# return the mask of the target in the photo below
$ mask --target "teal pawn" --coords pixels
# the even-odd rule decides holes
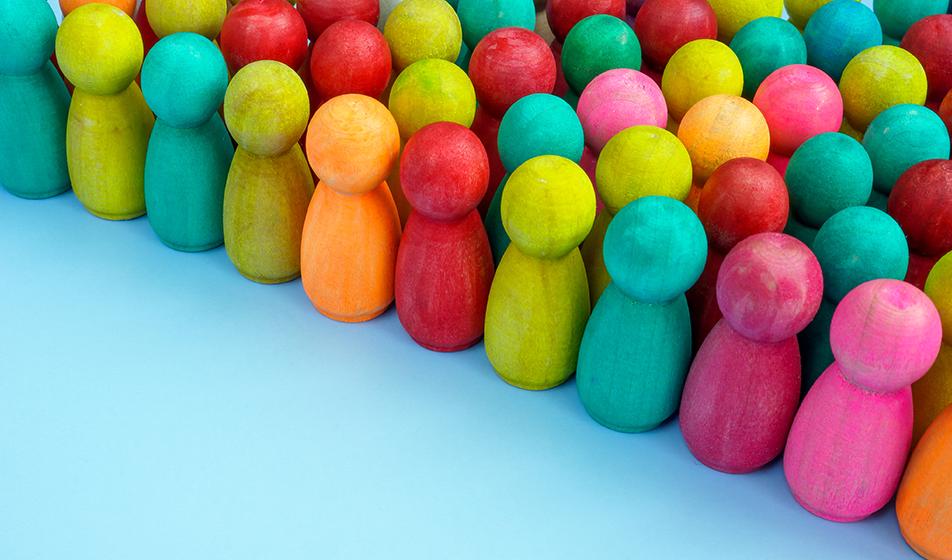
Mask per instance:
[[[684,293],[697,281],[705,265],[707,254],[707,243],[704,228],[694,212],[681,202],[667,197],[653,196],[639,199],[627,205],[614,217],[606,233],[603,250],[606,267],[612,280],[597,303],[583,335],[577,369],[577,387],[582,403],[595,420],[609,428],[625,432],[642,432],[656,427],[676,411],[691,360],[692,338],[689,311]]]
[[[785,66],[795,64],[806,64],[807,60],[806,46],[800,31],[788,21],[775,17],[762,17],[749,22],[739,30],[731,41],[730,47],[737,56],[742,66],[744,79],[743,96],[748,99],[752,99],[763,80],[774,71]]]
[[[870,197],[873,181],[873,169],[867,152],[858,141],[842,133],[830,132],[818,135],[808,140],[798,148],[790,159],[785,175],[790,199],[791,212],[785,232],[811,247],[818,230],[831,216],[848,207],[865,205]]]
[[[835,307],[852,289],[869,280],[884,278],[901,280],[905,278],[909,260],[908,246],[902,229],[894,219],[884,212],[868,206],[857,206],[844,209],[825,222],[817,234],[812,248],[823,271],[824,285],[824,296],[818,313],[809,326],[799,334],[803,375],[801,388],[803,395],[834,360],[830,345],[830,326]]]
[[[66,129],[70,100],[69,92],[51,61],[57,29],[56,16],[45,0],[0,0],[0,162],[0,185],[16,196],[31,199],[49,198],[70,189],[66,158]]]
[[[472,51],[484,36],[497,29],[509,27],[519,27],[530,30],[535,29],[536,17],[535,6],[533,0],[458,0],[456,10],[460,21],[463,40]]]
[[[898,45],[910,26],[920,20],[931,15],[940,14],[952,9],[948,0],[873,0],[873,9],[881,25],[884,36],[884,43],[894,44]]]
[[[157,117],[148,145],[145,173],[145,199],[150,224],[162,242],[174,249],[182,251],[204,251],[223,244],[222,210],[225,185],[234,150],[231,139],[217,110],[223,102],[228,83],[227,66],[219,49],[205,37],[192,33],[177,33],[164,38],[151,49],[142,68],[142,89],[147,102]]]
[[[577,163],[580,161],[584,147],[584,134],[580,121],[571,106],[560,98],[549,94],[532,94],[519,100],[510,107],[501,120],[497,140],[501,161],[508,173],[502,180],[494,195],[484,220],[494,259],[497,267],[511,240],[502,225],[501,210],[502,194],[510,173],[528,160],[541,155],[558,155]]]
[[[563,73],[569,86],[577,95],[581,95],[586,86],[597,76],[609,70],[621,68],[641,70],[642,54],[639,40],[628,23],[621,19],[607,14],[595,14],[587,17],[578,22],[568,33],[563,44],[561,57]]]
[[[883,43],[883,34],[876,16],[870,8],[854,0],[834,0],[818,9],[807,22],[803,33],[808,55],[808,63],[826,72],[833,80],[838,82],[844,69],[851,59],[864,50]]]
[[[948,130],[940,117],[933,111],[920,105],[903,104],[893,106],[879,114],[870,124],[863,138],[863,145],[868,153],[873,169],[873,184],[876,196],[872,197],[870,205],[885,211],[888,197],[899,178],[907,169],[920,162],[931,159],[948,159],[950,152],[950,140]]]

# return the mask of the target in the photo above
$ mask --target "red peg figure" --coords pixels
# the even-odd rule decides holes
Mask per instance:
[[[470,129],[475,133],[482,143],[489,159],[489,185],[479,205],[479,213],[485,217],[494,195],[506,172],[500,157],[498,143],[498,135],[501,119],[492,115],[481,106],[477,106],[474,119]]]
[[[380,14],[380,5],[379,0],[297,0],[297,9],[306,24],[309,38],[313,40],[319,38],[330,26],[339,21],[352,19],[364,21],[376,27]]]
[[[301,16],[287,0],[243,0],[228,13],[221,28],[220,45],[231,72],[234,73],[251,62],[262,60],[274,60],[285,64],[293,69],[300,69],[307,55],[308,42],[307,29]]]
[[[510,106],[521,98],[534,93],[552,93],[556,79],[556,64],[554,56],[544,39],[532,31],[516,27],[509,27],[492,31],[480,40],[474,49],[469,63],[468,72],[474,87],[479,105],[500,120]]]
[[[689,42],[700,39],[717,39],[717,20],[713,10],[706,0],[647,0],[639,10],[634,22],[634,30],[642,46],[642,52],[645,63],[657,72],[661,73],[674,53],[681,47]]]
[[[353,19],[340,21],[329,26],[313,43],[309,65],[310,75],[314,90],[320,99],[326,100],[343,94],[356,93],[380,99],[389,84],[392,64],[389,46],[382,33],[373,25],[364,21]]]
[[[413,209],[408,218],[398,252],[395,276],[395,296],[397,313],[403,327],[418,344],[431,350],[449,352],[465,349],[476,343],[483,335],[486,306],[493,275],[493,260],[487,235],[476,207],[487,189],[489,170],[488,159],[481,143],[473,132],[456,123],[440,122],[426,126],[411,137],[404,149],[400,166],[401,185]]]
[[[142,0],[134,19],[134,20],[140,31],[143,42],[145,55],[147,55],[153,46],[158,42],[158,38],[149,21],[147,15],[147,10],[146,5],[149,0]]]
[[[598,14],[607,14],[621,19],[625,19],[626,5],[626,0],[548,0],[546,7],[546,15],[549,26],[558,42],[562,43],[571,29],[580,21],[587,17]]]
[[[890,195],[887,208],[888,212],[900,225],[907,237],[910,251],[909,266],[906,281],[922,289],[929,273],[939,258],[952,250],[952,160],[928,160],[912,166],[898,180]]]
[[[808,247],[794,237],[779,233],[761,233],[741,241],[726,257],[718,275],[717,300],[724,315],[701,346],[688,374],[680,406],[681,431],[692,454],[708,467],[728,473],[746,473],[760,468],[778,456],[782,451],[799,402],[801,365],[797,334],[809,324],[818,310],[823,295],[823,277],[819,263]]]
[[[305,291],[317,310],[332,319],[344,322],[361,322],[370,320],[384,312],[394,299],[394,275],[401,230],[399,215],[385,179],[396,162],[400,148],[399,130],[393,116],[379,101],[363,95],[347,94],[330,99],[315,112],[307,131],[307,154],[309,163],[320,181],[311,199],[304,225],[301,248],[301,277]]]
[[[692,318],[694,347],[698,348],[722,317],[716,296],[716,285],[721,264],[727,254],[739,243],[756,234],[782,232],[788,220],[789,210],[789,198],[786,186],[780,174],[769,164],[755,158],[738,158],[721,165],[711,176],[700,191],[698,214],[707,234],[709,242],[708,260],[699,280],[686,294]]]
[[[842,522],[859,521],[884,507],[896,492],[910,449],[913,426],[913,405],[910,385],[923,376],[935,361],[940,349],[943,334],[938,310],[925,294],[908,283],[891,279],[877,279],[860,284],[846,295],[834,311],[830,331],[830,343],[835,360],[822,374],[808,392],[795,416],[784,451],[784,472],[794,498],[807,510],[824,519]]]
[[[952,14],[940,14],[926,17],[913,24],[904,35],[900,46],[914,55],[922,65],[927,77],[928,87],[928,101],[937,102],[942,100],[952,88]]]

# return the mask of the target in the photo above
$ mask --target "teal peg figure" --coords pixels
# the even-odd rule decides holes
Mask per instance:
[[[145,172],[145,199],[150,225],[163,243],[176,250],[193,252],[211,249],[223,243],[223,202],[225,186],[234,151],[230,136],[218,111],[223,102],[228,83],[227,65],[219,49],[205,37],[192,33],[177,33],[163,38],[149,52],[142,69],[142,88],[146,101],[157,117],[148,145]]]
[[[812,247],[823,273],[824,292],[818,313],[813,320],[798,336],[801,354],[802,374],[801,390],[804,395],[825,370],[835,361],[830,344],[830,327],[834,311],[845,295],[861,284],[870,280],[885,278],[900,280],[905,278],[909,261],[909,251],[905,236],[899,224],[885,212],[869,206],[853,206],[839,211],[823,223],[815,237]]]
[[[691,363],[692,331],[685,293],[701,276],[707,257],[707,241],[703,226],[692,210],[679,201],[668,197],[650,196],[633,201],[618,212],[607,229],[603,250],[606,268],[612,280],[599,299],[587,325],[582,339],[577,370],[577,389],[582,402],[589,414],[602,425],[621,432],[641,432],[655,428],[675,412],[680,402],[683,385]]]
[[[493,255],[494,263],[497,267],[510,243],[510,239],[502,224],[501,209],[502,195],[510,174],[524,162],[541,155],[558,155],[577,163],[581,160],[584,147],[584,132],[575,110],[561,98],[548,94],[537,93],[521,98],[507,110],[500,123],[498,137],[498,145],[501,161],[507,172],[496,191],[485,216],[484,221]]]
[[[0,162],[0,185],[16,196],[31,199],[48,198],[69,190],[70,186],[66,157],[66,128],[70,102],[69,92],[51,61],[57,29],[56,16],[45,0],[0,0]]]

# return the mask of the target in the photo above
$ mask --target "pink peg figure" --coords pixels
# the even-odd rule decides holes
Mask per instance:
[[[718,273],[715,295],[723,317],[714,327],[701,346],[688,374],[681,402],[680,423],[683,436],[692,454],[706,466],[728,473],[747,473],[762,467],[778,456],[783,449],[800,397],[800,353],[796,335],[808,325],[819,308],[823,292],[822,271],[816,258],[806,245],[791,236],[782,233],[768,232],[748,237],[728,253]]]
[[[793,496],[808,511],[828,520],[848,522],[864,519],[885,506],[896,492],[910,449],[913,426],[913,405],[910,385],[925,374],[937,358],[942,338],[940,318],[935,306],[923,292],[908,283],[892,279],[878,279],[863,283],[848,293],[835,310],[831,324],[830,343],[836,361],[823,373],[807,394],[794,420],[785,449],[784,471]]]

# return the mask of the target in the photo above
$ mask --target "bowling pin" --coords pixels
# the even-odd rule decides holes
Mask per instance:
[[[314,187],[310,170],[298,142],[307,125],[309,102],[306,88],[295,71],[276,61],[257,61],[245,67],[234,76],[226,92],[224,105],[225,123],[238,145],[228,173],[224,196],[223,211],[224,244],[229,257],[239,272],[249,280],[270,284],[290,281],[300,275],[301,236],[309,198]]]
[[[717,301],[723,315],[701,346],[687,376],[679,416],[682,434],[692,454],[708,467],[728,473],[746,473],[760,468],[778,456],[782,450],[799,401],[800,391],[800,356],[796,334],[806,326],[817,312],[823,294],[823,276],[817,259],[803,243],[789,235],[770,232],[753,235],[743,240],[730,251],[721,265],[717,281]]]
[[[211,41],[195,33],[177,33],[160,40],[146,57],[142,72],[142,88],[147,102],[157,117],[148,146],[145,171],[145,195],[150,225],[162,241],[171,248],[184,251],[202,251],[221,245],[224,239],[222,218],[224,191],[234,150],[229,134],[217,110],[223,103],[228,82],[228,73],[221,53]]]
[[[926,295],[910,284],[893,279],[879,279],[864,283],[848,293],[837,306],[831,325],[831,346],[836,360],[820,377],[807,394],[794,419],[784,453],[784,472],[794,498],[807,510],[822,518],[843,522],[861,520],[885,506],[895,493],[908,455],[912,436],[913,408],[910,385],[924,374],[935,361],[941,344],[942,329],[938,311]]]
[[[395,271],[395,300],[399,321],[414,340],[428,349],[439,351],[457,351],[475,344],[483,335],[486,305],[493,274],[493,263],[487,236],[476,208],[486,190],[489,173],[488,157],[478,137],[468,129],[458,124],[443,122],[426,126],[410,138],[403,152],[400,170],[404,192],[413,208],[400,242]]]
[[[579,347],[590,309],[587,281],[584,266],[578,247],[591,229],[595,214],[595,197],[590,180],[578,165],[564,157],[547,155],[530,159],[515,170],[506,185],[501,204],[502,223],[512,242],[506,251],[496,272],[490,291],[486,314],[485,347],[487,355],[496,372],[508,383],[524,389],[539,390],[550,388],[565,382],[576,369]]]
[[[385,179],[394,165],[399,153],[400,139],[396,122],[384,106],[375,99],[357,94],[347,94],[330,99],[316,111],[308,128],[307,137],[308,160],[320,181],[308,208],[301,250],[302,280],[305,291],[317,310],[331,319],[346,322],[368,321],[384,312],[394,299],[394,276],[401,231],[399,215]]]
[[[924,377],[913,384],[914,413],[914,441],[918,440],[937,416],[952,403],[952,251],[940,259],[929,275],[925,285],[925,292],[937,307],[943,324],[943,342],[937,361]]]
[[[850,290],[867,281],[880,278],[904,279],[908,265],[909,255],[905,237],[899,225],[883,211],[867,206],[856,206],[842,210],[835,214],[820,227],[812,247],[823,270],[824,282],[824,297],[816,317],[799,335],[803,371],[802,391],[803,395],[834,361],[830,343],[830,325],[836,305]]]
[[[698,278],[704,266],[707,250],[704,229],[694,213],[680,201],[665,196],[647,196],[625,205],[611,221],[604,239],[604,261],[612,279],[596,304],[584,332],[579,353],[577,387],[582,402],[589,414],[602,425],[622,432],[638,432],[654,429],[676,411],[691,358],[691,336],[690,319],[684,293]]]
[[[899,224],[907,236],[910,252],[910,262],[906,280],[921,289],[929,273],[940,257],[952,250],[952,161],[945,159],[935,159],[916,164],[901,175],[889,197],[887,211]]]
[[[69,179],[66,158],[66,131],[70,97],[66,87],[50,60],[57,31],[56,17],[48,4],[41,0],[0,0],[0,160],[0,185],[16,196],[33,199],[47,198],[69,190]]]

